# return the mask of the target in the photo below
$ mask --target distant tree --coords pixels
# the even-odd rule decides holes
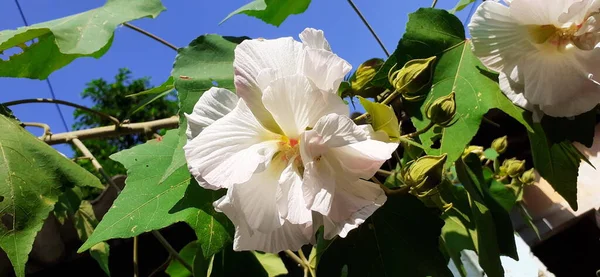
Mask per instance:
[[[92,80],[81,94],[83,99],[90,99],[93,103],[92,109],[111,115],[121,120],[128,119],[132,122],[141,122],[170,117],[176,114],[178,108],[173,94],[156,100],[135,113],[131,114],[134,108],[147,96],[131,97],[125,96],[150,89],[149,78],[143,78],[132,80],[131,73],[128,69],[122,68],[115,77],[114,83],[110,83],[102,79]],[[83,142],[110,176],[127,173],[122,165],[110,159],[110,155],[119,151],[130,148],[151,139],[154,134],[134,134],[116,138],[98,139],[90,139]],[[74,113],[75,122],[72,127],[76,130],[105,126],[113,124],[110,120],[77,109]],[[77,161],[84,167],[95,174],[97,174],[90,161],[84,160]],[[72,146],[78,157],[82,153]]]

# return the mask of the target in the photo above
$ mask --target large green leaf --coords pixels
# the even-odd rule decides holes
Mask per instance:
[[[185,117],[182,113],[190,113],[201,95],[207,90],[214,86],[228,89],[233,91],[235,87],[233,83],[233,69],[234,49],[246,37],[225,37],[210,34],[201,36],[197,38],[186,47],[180,49],[175,61],[172,72],[175,87],[178,92],[178,96],[180,107],[180,134],[185,133]]]
[[[479,158],[474,154],[470,154],[456,162],[456,170],[458,177],[465,189],[457,198],[451,201],[458,204],[454,214],[449,215],[449,219],[462,221],[465,227],[463,231],[459,226],[454,226],[452,230],[460,230],[462,241],[467,234],[473,241],[472,245],[463,241],[457,246],[464,246],[467,250],[473,245],[479,256],[479,263],[489,277],[504,276],[500,255],[506,255],[518,260],[514,238],[514,230],[508,212],[489,194],[489,185],[491,181],[482,167]],[[452,248],[453,252],[463,250]],[[468,206],[464,204],[465,198],[468,202]],[[471,212],[462,208],[469,207]],[[450,243],[450,239],[446,239],[446,243]],[[459,221],[452,223],[459,225]],[[476,232],[472,232],[474,225]],[[464,193],[468,193],[468,198]]]
[[[25,276],[25,265],[34,240],[44,221],[52,210],[59,197],[66,188],[77,186],[103,187],[97,178],[22,128],[16,120],[0,114],[0,177],[2,181],[0,185],[0,195],[5,198],[0,204],[0,216],[3,220],[0,226],[0,246],[6,253],[12,263],[16,276]]]
[[[533,159],[535,169],[539,172],[541,176],[549,182],[552,186],[569,204],[574,210],[578,210],[577,197],[577,184],[578,170],[580,163],[579,151],[569,141],[553,142],[548,139],[544,130],[540,124],[532,124],[534,131],[528,133]]]
[[[335,238],[332,242],[322,242],[317,245],[318,269],[318,276],[340,276],[343,266],[347,264],[349,276],[453,276],[446,265],[447,261],[439,250],[439,237],[443,223],[433,211],[425,207],[423,203],[412,195],[390,196],[384,206],[378,210],[358,228],[350,232],[346,238]]]
[[[414,13],[410,14],[405,33],[393,55],[388,59],[373,81],[374,85],[383,85],[390,86],[387,82],[387,73],[395,63],[399,69],[410,59],[423,58],[438,56],[431,87],[423,88],[430,91],[427,98],[420,102],[405,102],[406,107],[411,115],[414,125],[419,129],[424,128],[430,122],[424,116],[427,105],[436,99],[449,94],[455,91],[457,108],[456,115],[456,124],[443,129],[439,148],[433,148],[436,135],[434,128],[420,136],[427,154],[438,155],[444,153],[448,154],[447,165],[451,164],[462,154],[463,150],[477,132],[483,117],[490,109],[500,109],[525,125],[524,111],[511,103],[500,90],[496,81],[496,76],[488,72],[471,50],[470,41],[465,40],[464,28],[459,19],[446,11],[427,8],[423,8]]]
[[[171,130],[160,140],[153,140],[146,143],[112,155],[111,158],[123,164],[129,170],[125,188],[121,193],[89,239],[83,244],[79,251],[83,251],[99,242],[114,238],[126,238],[136,236],[142,233],[162,228],[181,221],[187,222],[194,230],[206,256],[210,256],[219,251],[223,246],[231,241],[232,223],[221,213],[217,213],[212,206],[212,202],[222,196],[223,192],[202,189],[191,176],[184,161],[182,165],[172,171],[165,171],[173,162],[173,156],[184,156],[178,152],[183,152],[182,148],[186,141],[185,136],[178,136],[177,130]]]
[[[104,6],[89,11],[58,19],[12,30],[7,30],[0,32],[0,52],[15,47],[23,47],[23,53],[17,54],[4,61],[0,61],[0,76],[45,79],[54,71],[66,65],[79,57],[89,57],[100,58],[108,49],[112,41],[115,28],[121,23],[145,17],[150,17],[154,18],[165,9],[159,0],[108,0]],[[26,43],[35,39],[38,40],[27,47]]]
[[[186,269],[177,259],[172,259],[169,265],[165,271],[170,277],[191,277],[193,273]],[[194,258],[197,251],[199,247],[197,241],[192,241],[182,248],[179,253],[180,257],[189,264],[193,264]]]
[[[231,17],[237,14],[244,14],[258,18],[265,22],[279,27],[283,21],[290,15],[303,13],[308,7],[311,1],[312,0],[254,0],[229,14],[226,18],[221,21],[222,23]]]

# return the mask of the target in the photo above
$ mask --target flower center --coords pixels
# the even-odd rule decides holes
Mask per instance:
[[[279,152],[275,155],[273,159],[276,159],[283,162],[288,163],[291,159],[295,159],[295,163],[301,160],[299,150],[299,140],[294,138],[289,138],[286,136],[281,136],[279,143]]]
[[[553,49],[557,50],[561,52],[567,50],[573,46],[575,46],[574,41],[576,38],[576,34],[580,27],[579,25],[572,24],[568,27],[559,28],[553,25],[530,26],[528,30],[532,40],[534,43],[538,44],[538,47]]]

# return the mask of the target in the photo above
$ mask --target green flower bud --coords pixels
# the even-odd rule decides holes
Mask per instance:
[[[402,175],[405,184],[411,187],[411,193],[424,193],[438,186],[443,181],[443,172],[444,164],[447,158],[446,154],[439,156],[424,156],[410,163],[410,165],[403,170]]]
[[[501,170],[502,172],[503,168],[507,175],[513,178],[515,178],[521,175],[525,170],[525,163],[524,159],[523,161],[512,158],[513,159],[508,159],[504,161]]]
[[[404,98],[409,101],[416,101],[425,97],[427,92],[421,92],[422,88],[428,85],[431,81],[433,73],[433,69],[432,65],[436,58],[435,56],[425,59],[414,59],[407,62],[402,69],[395,71],[393,66],[388,75],[388,80],[395,90],[401,93]]]
[[[379,58],[373,58],[361,64],[355,72],[351,79],[351,89],[357,93],[355,94],[361,95],[358,92],[366,88],[370,82],[384,63],[384,60]]]
[[[451,125],[456,111],[455,93],[453,92],[446,96],[437,99],[427,108],[426,113],[427,118],[436,124],[442,127],[446,127]]]
[[[536,175],[533,167],[523,173],[519,178],[520,181],[525,185],[530,185],[534,183],[536,178]]]
[[[494,140],[491,145],[491,149],[492,147],[498,154],[502,154],[506,151],[508,144],[507,136],[503,136]]]

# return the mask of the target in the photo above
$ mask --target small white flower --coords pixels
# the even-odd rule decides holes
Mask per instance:
[[[349,109],[336,93],[343,78],[351,68],[347,62],[333,54],[321,31],[306,29],[301,33],[302,44],[290,38],[246,40],[236,48],[234,65],[237,96],[228,90],[213,88],[203,94],[188,118],[188,142],[184,148],[189,169],[201,186],[211,189],[227,188],[227,194],[214,203],[215,208],[228,216],[236,227],[234,250],[256,250],[275,252],[288,249],[297,250],[303,245],[314,241],[314,232],[324,224],[325,237],[344,236],[360,224],[385,202],[386,196],[378,185],[364,180],[373,176],[382,163],[389,159],[398,144],[373,139],[382,137],[380,132],[375,133],[370,125],[358,126],[348,117]]]
[[[574,116],[592,110],[600,101],[600,86],[596,78],[600,77],[600,21],[600,0],[505,0],[506,6],[497,2],[487,1],[479,6],[468,26],[472,37],[474,52],[487,67],[500,73],[499,81],[501,90],[517,105],[533,111],[539,110],[551,116],[562,117]]]

